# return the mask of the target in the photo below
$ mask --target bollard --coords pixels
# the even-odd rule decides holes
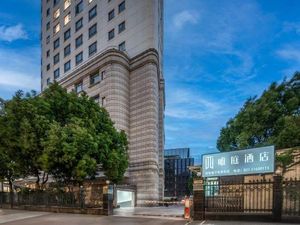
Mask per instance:
[[[184,205],[185,203],[184,212],[184,218],[186,219],[190,219],[190,208],[191,204],[190,203],[190,199],[187,197],[185,197],[185,201]]]

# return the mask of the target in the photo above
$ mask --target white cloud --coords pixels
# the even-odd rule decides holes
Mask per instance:
[[[296,32],[296,34],[300,35],[300,23],[298,22],[285,22],[283,25],[283,31],[286,32]]]
[[[0,48],[0,85],[4,87],[10,87],[16,89],[31,89],[40,90],[40,65],[39,63],[40,59],[39,52],[39,48],[21,49],[17,51]]]
[[[197,24],[198,22],[199,16],[196,12],[185,10],[175,15],[173,19],[173,26],[174,24],[175,28],[180,29],[185,25],[189,23],[192,24]]]
[[[287,63],[287,67],[282,70],[281,72],[284,77],[291,77],[295,72],[300,70],[300,53],[299,46],[300,48],[300,43],[295,43],[287,45],[276,51],[276,55],[282,59]]]
[[[286,47],[288,48],[284,48],[277,51],[277,55],[286,60],[290,60],[295,61],[300,63],[300,50],[298,48],[294,47]]]
[[[27,39],[28,37],[27,32],[26,32],[21,24],[18,24],[14,26],[0,26],[0,40],[11,42],[16,40],[23,39]]]
[[[198,92],[193,91],[184,89],[177,88],[177,90],[171,92],[169,96],[167,96],[168,102],[167,100],[167,105],[165,115],[173,118],[184,119],[189,119],[202,121],[211,120],[217,118],[227,112],[220,102],[208,100],[207,96],[203,96]]]
[[[16,88],[20,88],[33,89],[37,90],[39,89],[40,81],[38,74],[37,75],[24,73],[20,73],[16,71],[10,70],[0,70],[0,85],[4,85],[11,86]]]

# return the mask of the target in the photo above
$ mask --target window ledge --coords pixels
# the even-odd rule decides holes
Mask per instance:
[[[100,81],[97,82],[93,84],[90,84],[89,88],[91,88],[100,83],[102,82]]]

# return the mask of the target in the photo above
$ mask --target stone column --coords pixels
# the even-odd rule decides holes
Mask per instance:
[[[282,181],[282,176],[278,175],[275,175],[273,179],[274,179],[273,188],[273,200],[272,215],[273,221],[278,222],[282,221],[281,220],[282,214],[282,204],[283,198]]]
[[[194,178],[193,189],[193,212],[194,216],[193,219],[196,220],[204,220],[205,218],[205,199],[204,186],[203,179],[202,177],[200,178]]]
[[[108,216],[113,214],[113,185],[105,185],[103,188],[103,214]]]

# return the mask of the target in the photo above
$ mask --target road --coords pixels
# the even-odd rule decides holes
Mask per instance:
[[[37,212],[25,211],[2,210],[0,213],[0,224],[11,225],[68,225],[137,225],[141,224],[146,225],[185,225],[186,221],[182,219],[174,218],[164,218],[152,217],[132,216],[128,217],[118,216],[98,216],[90,215],[50,213]]]
[[[126,216],[121,215],[113,216],[98,216],[92,215],[70,214],[39,212],[16,210],[0,210],[0,224],[11,225],[78,225],[292,225],[285,223],[276,223],[252,222],[230,221],[208,221],[188,222],[180,218],[170,217],[144,216],[138,215],[130,215],[130,213]]]
[[[204,221],[200,222],[194,222],[187,224],[190,225],[296,225],[294,224],[283,223],[265,222],[257,222],[235,221]]]

